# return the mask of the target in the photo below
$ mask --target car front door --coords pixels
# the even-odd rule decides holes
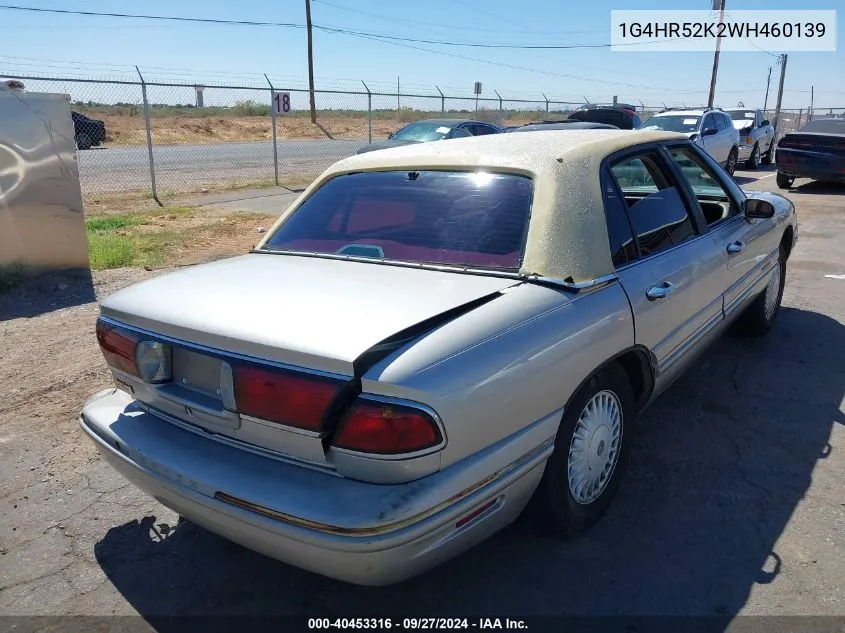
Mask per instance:
[[[722,163],[728,156],[721,157],[719,134],[716,125],[715,118],[712,114],[706,114],[703,120],[701,128],[702,130],[701,144],[704,150],[712,156],[717,161]],[[717,130],[716,134],[704,135],[705,131],[711,128]]]
[[[712,114],[718,131],[716,136],[719,140],[719,149],[718,154],[720,158],[717,160],[722,164],[726,162],[734,143],[734,135],[735,129],[729,117],[720,113]]]
[[[743,208],[746,196],[735,182],[707,155],[689,144],[669,145],[668,150],[684,177],[707,225],[708,234],[712,237],[714,250],[720,252],[724,262],[723,285],[723,308],[726,318],[733,318],[760,280],[766,265],[767,248],[762,238],[769,231],[764,223],[750,221],[744,216]]]
[[[668,154],[658,145],[648,149],[619,155],[608,162],[608,183],[604,188],[607,215],[625,215],[634,247],[620,254],[614,253],[619,279],[630,301],[635,321],[636,343],[651,350],[656,368],[656,395],[682,372],[698,342],[722,320],[722,279],[724,262],[720,252],[713,248],[711,238],[700,233],[706,230],[680,185]],[[618,220],[607,224],[624,228],[625,224]],[[626,240],[619,237],[618,244],[625,244]]]

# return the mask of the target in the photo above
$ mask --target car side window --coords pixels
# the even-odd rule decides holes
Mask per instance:
[[[486,125],[479,124],[475,124],[471,126],[471,133],[476,136],[481,135],[485,135],[490,134],[495,131],[492,128]]]
[[[449,138],[460,138],[472,136],[469,130],[462,128],[454,128],[449,135]]]
[[[620,195],[614,183],[605,170],[602,174],[602,184],[604,195],[605,214],[611,253],[614,266],[618,268],[634,261],[637,257],[635,241],[627,212],[625,199]]]
[[[701,208],[704,218],[709,226],[739,214],[741,209],[737,201],[741,201],[744,197],[740,188],[728,179],[720,179],[717,175],[716,167],[703,156],[690,146],[676,146],[667,148],[674,161],[678,166],[693,192]]]
[[[709,128],[714,128],[716,127],[713,115],[708,113],[703,120],[702,126],[702,130]]]
[[[636,236],[640,254],[644,257],[653,255],[694,237],[695,233],[689,213],[678,189],[656,152],[648,153],[624,158],[610,167],[621,188],[631,225]]]
[[[712,115],[715,120],[717,130],[721,131],[727,129],[728,126],[725,120],[725,117],[720,115]]]

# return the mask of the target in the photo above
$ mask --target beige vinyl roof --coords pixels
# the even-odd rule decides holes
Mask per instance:
[[[609,130],[552,130],[511,134],[507,133],[415,144],[365,153],[338,161],[324,172],[279,219],[259,245],[268,239],[279,225],[316,189],[335,176],[352,172],[404,169],[445,169],[503,171],[519,173],[532,177],[535,184],[530,224],[521,273],[563,279],[570,277],[577,282],[598,278],[614,271],[607,234],[599,176],[600,164],[606,156],[631,146],[661,140],[688,140],[684,134],[666,132]]]

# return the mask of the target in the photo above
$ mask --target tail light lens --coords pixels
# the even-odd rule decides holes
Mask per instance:
[[[142,340],[137,345],[135,351],[135,364],[140,378],[150,383],[159,383],[171,381],[172,354],[170,345],[158,341]]]
[[[134,376],[138,376],[135,360],[135,352],[139,338],[131,332],[113,326],[103,321],[98,319],[96,326],[96,333],[99,345],[106,361],[109,366]]]
[[[97,339],[107,364],[111,367],[142,379],[147,382],[160,383],[171,380],[171,348],[168,344],[150,340],[142,340],[138,334],[110,324],[98,318],[96,329]]]
[[[365,453],[380,454],[402,454],[415,452],[436,446],[441,443],[443,438],[439,427],[431,415],[423,410],[408,406],[381,402],[359,398],[353,404],[340,424],[332,443],[334,447]]]
[[[298,373],[276,368],[253,365],[240,364],[233,366],[233,379],[236,405],[240,413],[272,422],[317,432],[322,430],[326,413],[346,383],[334,379]]]

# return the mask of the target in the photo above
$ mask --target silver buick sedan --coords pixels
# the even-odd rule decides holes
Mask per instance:
[[[591,130],[495,135],[384,150],[342,160],[322,174],[280,218],[257,247],[247,255],[185,269],[132,286],[104,300],[95,333],[116,385],[94,395],[83,407],[80,425],[117,472],[180,515],[226,538],[290,564],[353,583],[382,586],[409,578],[464,551],[512,522],[531,501],[544,525],[567,537],[580,533],[602,517],[620,485],[639,412],[672,383],[731,322],[750,335],[766,334],[778,317],[787,260],[798,234],[794,206],[776,193],[744,192],[712,159],[681,135],[662,132]]]

